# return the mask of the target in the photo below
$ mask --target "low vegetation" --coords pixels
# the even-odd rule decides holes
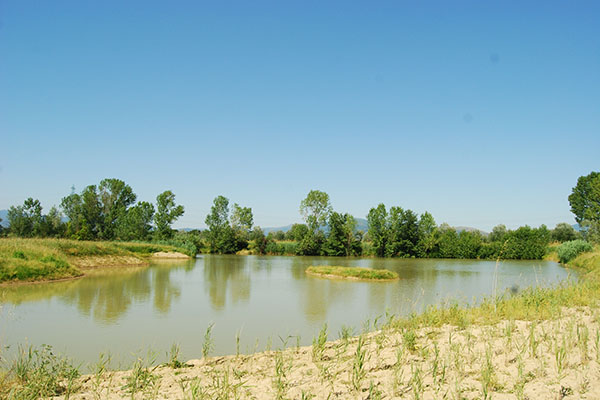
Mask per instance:
[[[580,240],[575,240],[562,243],[557,249],[557,253],[560,263],[568,263],[582,253],[592,251],[592,245],[586,241]]]
[[[316,275],[324,277],[332,277],[353,279],[366,280],[395,280],[399,278],[397,273],[395,272],[384,269],[376,269],[357,267],[331,266],[311,266],[306,269],[306,274]]]
[[[179,252],[189,255],[193,255],[188,249],[176,246],[156,243],[128,242],[103,242],[81,241],[62,239],[38,239],[0,238],[0,282],[17,282],[64,279],[83,275],[83,270],[88,267],[99,266],[132,264],[137,265],[146,263],[148,257],[157,252]]]

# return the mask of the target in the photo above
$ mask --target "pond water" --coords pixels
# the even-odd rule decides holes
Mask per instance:
[[[174,342],[181,346],[181,359],[201,358],[205,329],[212,323],[213,355],[236,354],[236,333],[240,334],[240,351],[246,353],[281,347],[283,342],[294,345],[298,336],[302,345],[310,344],[324,322],[328,323],[330,340],[336,338],[342,326],[353,327],[357,333],[387,311],[398,316],[421,311],[427,305],[451,302],[474,303],[493,293],[495,280],[499,292],[521,290],[529,286],[549,286],[568,278],[570,272],[554,262],[538,261],[504,261],[500,262],[472,260],[370,259],[316,257],[228,256],[202,255],[193,260],[157,262],[148,267],[101,271],[77,280],[0,288],[0,355],[9,358],[14,355],[18,344],[48,345],[84,365],[97,361],[100,353],[111,353],[114,366],[126,367],[138,356],[143,356],[152,348],[160,362]],[[309,265],[340,265],[390,269],[398,273],[402,279],[392,282],[363,282],[325,279],[306,275],[304,271]]]

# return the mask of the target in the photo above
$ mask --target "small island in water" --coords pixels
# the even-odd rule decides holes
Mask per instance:
[[[361,280],[384,281],[395,280],[399,279],[398,273],[384,269],[376,269],[357,267],[331,266],[311,266],[304,271],[308,274],[326,278],[338,278],[354,280]]]

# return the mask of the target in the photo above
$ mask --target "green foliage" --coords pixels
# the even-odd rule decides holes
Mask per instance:
[[[502,258],[509,259],[542,259],[546,253],[549,241],[550,241],[550,233],[546,227],[543,225],[539,228],[531,228],[528,226],[521,227],[514,231],[508,232],[506,236],[506,247]]]
[[[585,220],[581,225],[583,229],[584,238],[588,241],[592,243],[596,243],[600,244],[600,221],[589,221]]]
[[[265,249],[265,253],[271,255],[294,255],[298,254],[298,242],[288,241],[283,241],[277,242],[273,240],[268,240]]]
[[[327,193],[317,190],[311,190],[305,199],[300,203],[300,212],[308,226],[310,230],[314,232],[322,226],[325,225],[332,211],[329,196]]]
[[[375,208],[371,208],[367,217],[369,228],[368,233],[372,243],[373,250],[376,256],[381,257],[385,257],[389,229],[387,219],[387,212],[384,204],[382,203]]]
[[[324,254],[331,256],[348,256],[359,255],[362,253],[362,249],[360,240],[355,234],[356,221],[349,213],[343,214],[332,212],[329,218],[329,233],[323,247]]]
[[[559,259],[561,263],[567,263],[575,258],[580,254],[584,252],[588,252],[594,250],[591,244],[585,241],[581,240],[574,240],[572,241],[564,242],[557,248],[557,252]]]
[[[26,237],[39,236],[42,228],[42,208],[39,200],[35,200],[30,197],[24,201],[23,206],[12,206],[9,208],[7,217],[10,225],[10,230],[15,236]]]
[[[234,209],[230,222],[229,215],[229,200],[223,196],[218,196],[214,199],[211,211],[206,217],[205,221],[208,226],[208,231],[207,236],[210,253],[228,254],[235,253],[240,250],[247,248],[250,236],[250,232],[253,222],[253,218],[251,209],[234,204]]]
[[[197,252],[196,248],[176,242],[180,239],[178,234],[172,241],[161,243],[123,242],[101,242],[79,241],[60,239],[36,239],[6,238],[0,239],[0,281],[25,281],[50,280],[75,277],[82,275],[81,271],[73,266],[78,257],[95,256],[124,256],[140,258],[160,251],[173,252],[178,251],[194,257]],[[184,237],[190,237],[187,233]]]
[[[296,254],[299,255],[309,256],[320,255],[323,244],[325,241],[325,237],[323,232],[319,230],[315,232],[309,229],[306,234],[298,244],[296,248]]]
[[[115,237],[121,240],[149,240],[151,236],[152,224],[155,211],[154,207],[151,203],[145,202],[140,202],[130,208],[125,212],[120,215],[116,221],[115,228]]]
[[[286,234],[285,240],[301,241],[308,232],[308,226],[304,224],[293,224],[289,231]]]
[[[506,226],[502,224],[495,226],[490,234],[489,233],[488,240],[491,242],[503,242],[508,231],[507,230]]]
[[[157,195],[157,209],[153,219],[156,226],[156,230],[155,234],[158,239],[170,239],[173,235],[173,231],[171,228],[171,224],[184,214],[184,207],[181,205],[176,205],[175,200],[175,195],[169,190]]]
[[[128,207],[134,203],[137,197],[130,186],[121,180],[113,178],[108,178],[101,181],[98,187],[98,196],[101,209],[101,217],[102,219],[99,230],[99,238],[106,240],[111,240],[115,238],[115,231],[117,227],[117,221],[124,218],[127,213]]]
[[[581,224],[585,221],[595,221],[600,222],[600,172],[592,172],[588,175],[579,177],[576,186],[572,189],[572,193],[568,198],[571,207],[571,211],[575,216],[576,221]]]
[[[267,249],[268,241],[263,232],[261,228],[257,226],[253,230],[250,236],[253,243],[252,246],[252,250],[259,254],[265,254]]]
[[[9,398],[29,399],[48,398],[61,395],[67,398],[74,392],[74,381],[80,375],[78,370],[72,365],[68,359],[55,355],[51,347],[47,345],[43,345],[39,348],[28,347],[27,349],[19,348],[18,356],[12,363],[8,377],[4,377],[12,380],[12,389],[7,393],[0,393],[0,398],[5,395]]]
[[[566,223],[559,223],[551,232],[551,238],[553,241],[564,242],[570,241],[578,239],[579,235],[577,231],[570,225]]]
[[[389,237],[386,244],[385,252],[388,257],[411,257],[416,255],[417,249],[417,245],[419,241],[419,232],[417,216],[412,210],[404,210],[400,207],[391,207],[389,213],[387,224]]]

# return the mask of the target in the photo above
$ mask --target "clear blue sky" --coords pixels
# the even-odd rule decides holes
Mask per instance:
[[[600,169],[600,3],[596,1],[449,1],[425,2],[403,1],[214,1],[13,1],[0,1],[0,210],[19,203],[29,196],[39,199],[47,211],[75,186],[77,191],[106,177],[118,177],[131,185],[141,200],[153,200],[160,191],[172,189],[187,212],[175,226],[202,227],[214,197],[220,194],[253,210],[256,223],[264,227],[283,225],[300,220],[298,205],[311,188],[328,192],[336,210],[362,217],[379,202],[432,213],[438,223],[472,226],[487,230],[502,222],[508,226],[573,223],[567,198],[578,177]]]

